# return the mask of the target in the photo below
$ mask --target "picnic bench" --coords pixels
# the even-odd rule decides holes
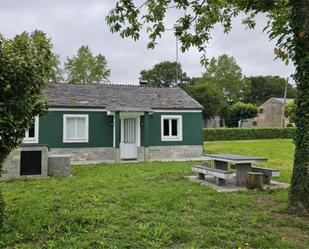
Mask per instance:
[[[217,185],[225,185],[226,180],[233,178],[234,174],[228,170],[230,163],[231,168],[233,167],[236,171],[236,185],[241,186],[246,186],[248,174],[261,174],[263,178],[263,184],[270,184],[270,178],[275,177],[280,175],[280,171],[276,169],[262,167],[256,166],[252,166],[252,162],[263,162],[267,161],[267,158],[260,157],[246,156],[237,155],[231,154],[206,154],[206,161],[212,161],[213,167],[204,166],[200,165],[196,165],[192,167],[192,171],[197,172],[199,179],[205,179],[205,175],[210,175],[215,177]]]
[[[205,156],[214,161],[214,165],[216,169],[224,170],[228,171],[228,165],[229,163],[234,166],[235,166],[236,170],[236,185],[241,186],[246,186],[246,183],[247,173],[252,171],[252,163],[255,162],[263,162],[267,161],[267,158],[250,156],[246,156],[231,154],[206,154]]]
[[[229,171],[218,169],[212,168],[205,166],[199,166],[197,165],[192,167],[192,171],[197,172],[198,174],[198,178],[201,179],[205,179],[205,175],[210,175],[216,177],[216,184],[220,186],[225,185],[225,181],[228,179],[230,179],[233,177],[233,173]]]

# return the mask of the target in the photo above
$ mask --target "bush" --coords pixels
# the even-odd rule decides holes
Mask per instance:
[[[293,138],[296,130],[295,126],[292,128],[237,128],[204,128],[204,141],[210,141],[231,140],[245,140],[264,139],[289,138]]]

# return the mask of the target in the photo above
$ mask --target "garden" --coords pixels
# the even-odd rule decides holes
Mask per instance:
[[[144,162],[142,163],[83,165],[74,166],[72,178],[54,177],[43,180],[15,180],[0,183],[6,203],[6,209],[4,227],[0,234],[0,248],[133,248],[309,248],[309,217],[296,216],[288,209],[288,190],[262,191],[250,191],[231,193],[218,193],[208,187],[188,181],[186,176],[192,174],[191,167],[197,162]],[[205,152],[210,153],[232,153],[268,157],[268,162],[264,165],[280,169],[281,175],[278,181],[289,182],[291,177],[294,146],[291,139],[273,139],[270,140],[222,141],[205,143]]]

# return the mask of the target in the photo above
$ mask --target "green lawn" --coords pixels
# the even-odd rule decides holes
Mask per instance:
[[[6,201],[6,218],[4,230],[0,232],[0,248],[149,248],[287,248],[309,248],[309,218],[292,216],[287,209],[287,190],[260,192],[256,191],[233,193],[218,193],[207,187],[189,181],[184,177],[189,174],[193,162],[150,162],[152,163],[108,164],[73,167],[74,177],[67,178],[55,177],[45,180],[14,181],[1,183]],[[266,141],[219,142],[205,143],[206,151],[210,153],[229,152],[270,157],[269,166],[280,168],[283,172],[281,180],[288,181],[290,176],[293,150],[293,146],[290,140],[270,140]]]

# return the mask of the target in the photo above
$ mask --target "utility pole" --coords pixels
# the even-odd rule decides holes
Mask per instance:
[[[289,77],[287,77],[285,87],[284,95],[284,99],[282,109],[282,128],[286,127],[285,126],[285,118],[284,111],[286,103],[287,89],[288,85]]]
[[[178,64],[178,51],[179,53],[178,44],[178,39],[176,35],[176,87],[178,84],[178,80],[179,76],[178,73],[179,75]]]

